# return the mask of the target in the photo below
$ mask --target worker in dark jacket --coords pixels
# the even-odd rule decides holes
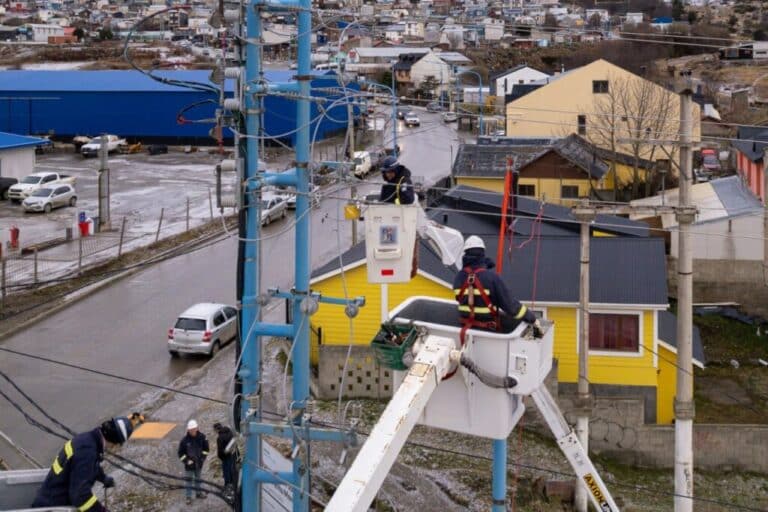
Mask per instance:
[[[382,186],[380,194],[380,201],[402,205],[406,205],[414,203],[415,197],[414,189],[411,179],[411,171],[404,166],[399,164],[396,157],[390,156],[384,160],[381,166],[383,178],[385,182]]]
[[[217,457],[221,460],[224,482],[228,492],[234,492],[237,469],[237,463],[239,452],[232,430],[230,428],[219,423],[215,423],[213,427],[217,435]]]
[[[186,482],[185,495],[186,493],[186,503],[191,504],[192,500],[193,488],[196,493],[197,498],[205,498],[205,494],[200,487],[201,470],[209,452],[209,445],[206,436],[199,430],[197,420],[191,419],[187,424],[187,430],[186,434],[179,443],[178,452],[178,457],[184,466]]]
[[[113,478],[105,474],[101,465],[106,443],[115,444],[122,444],[128,440],[133,430],[131,422],[127,417],[117,417],[104,422],[101,426],[90,431],[79,434],[67,442],[55,458],[49,471],[31,506],[35,508],[66,506],[75,507],[80,512],[103,512],[107,510],[91,490],[96,481],[101,482],[105,488],[113,487],[115,483]]]
[[[535,326],[536,330],[541,329],[534,314],[518,301],[512,298],[503,280],[492,270],[495,266],[494,262],[485,256],[485,245],[482,238],[472,235],[465,242],[462,269],[455,277],[453,286],[462,325],[466,328],[497,331],[502,327],[500,315],[505,314],[516,322],[522,321]]]

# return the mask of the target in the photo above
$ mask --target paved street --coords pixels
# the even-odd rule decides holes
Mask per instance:
[[[229,238],[220,243],[152,267],[102,290],[30,328],[1,342],[6,347],[159,384],[167,384],[183,373],[204,364],[205,358],[169,359],[165,343],[167,330],[180,312],[196,301],[235,302],[236,239]],[[4,353],[0,359],[0,369],[14,378],[21,387],[58,419],[76,429],[85,429],[106,417],[123,412],[145,387]],[[401,121],[399,142],[403,148],[402,161],[430,184],[448,172],[451,150],[446,140],[456,140],[455,128],[442,124],[437,115],[419,112],[423,122],[421,128],[404,128]],[[318,208],[312,209],[312,265],[316,266],[326,262],[350,246],[351,225],[343,219],[343,197],[350,195],[347,187],[336,185],[323,190],[325,197]],[[294,237],[290,216],[263,229],[263,286],[290,287],[293,279]],[[44,463],[48,462],[60,442],[29,425],[3,400],[0,404],[0,429]],[[377,192],[379,174],[370,176],[369,183],[358,186],[358,194]],[[284,311],[278,306],[269,317],[271,321],[281,321]],[[179,185],[179,180],[160,180],[158,187]]]

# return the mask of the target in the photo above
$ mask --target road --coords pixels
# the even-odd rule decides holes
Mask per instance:
[[[236,241],[231,237],[219,243],[151,267],[102,290],[2,341],[1,346],[149,382],[166,385],[188,370],[202,366],[206,360],[201,357],[170,360],[165,343],[167,330],[179,313],[194,302],[207,301],[235,302]],[[0,356],[0,368],[55,417],[75,430],[90,428],[106,418],[123,412],[146,387],[3,352]],[[400,121],[399,143],[403,149],[402,162],[428,184],[447,174],[451,157],[458,144],[454,128],[441,123],[438,115],[423,112],[421,128],[405,128]],[[343,184],[324,189],[325,196],[319,207],[312,210],[312,236],[311,255],[313,267],[323,264],[350,246],[351,226],[343,217],[343,207],[350,190]],[[289,288],[293,280],[294,246],[292,216],[263,229],[263,286]],[[28,425],[20,414],[0,399],[0,430],[46,465],[60,446],[59,440]],[[358,193],[376,193],[381,176],[372,174],[367,184],[359,184]],[[268,320],[281,321],[282,308],[276,308]],[[0,380],[0,390],[11,390],[7,383]],[[0,446],[0,457],[9,455]]]

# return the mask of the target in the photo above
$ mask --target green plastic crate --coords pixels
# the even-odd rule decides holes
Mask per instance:
[[[378,363],[383,366],[395,370],[403,371],[409,368],[403,363],[403,355],[410,350],[413,344],[418,337],[418,333],[415,326],[407,324],[383,323],[381,328],[372,341],[371,345],[374,350]]]

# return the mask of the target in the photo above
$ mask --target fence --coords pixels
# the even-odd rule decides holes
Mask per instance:
[[[89,267],[118,259],[128,250],[149,245],[165,237],[184,233],[213,220],[214,214],[211,193],[207,191],[182,199],[181,204],[159,209],[152,218],[145,210],[131,215],[131,221],[126,217],[113,218],[113,229],[86,236],[75,236],[75,227],[63,227],[57,232],[49,232],[25,240],[19,249],[10,254],[6,251],[0,262],[0,296],[4,304],[15,293],[50,284],[79,274]]]

